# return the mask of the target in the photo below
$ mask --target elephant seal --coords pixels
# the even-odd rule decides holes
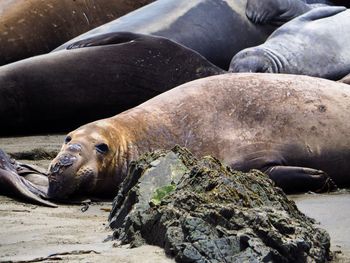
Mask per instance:
[[[29,0],[0,1],[0,45],[1,49],[0,58],[0,65],[6,64],[36,55],[47,53],[67,41],[85,32],[119,17],[153,1],[154,0],[138,0],[134,1],[124,0],[98,0],[100,1],[86,0]]]
[[[75,38],[55,50],[62,50],[74,42],[84,40],[97,35],[114,32],[130,32],[160,36],[170,39],[191,49],[195,50],[211,62],[223,69],[227,70],[231,59],[237,52],[245,48],[257,45],[263,43],[270,34],[276,28],[271,26],[261,26],[251,23],[245,14],[246,0],[196,0],[192,1],[184,0],[159,0],[95,29]]]
[[[321,7],[312,10],[304,15],[300,16],[285,24],[278,29],[269,37],[265,43],[259,46],[243,50],[233,57],[230,67],[230,71],[235,72],[258,72],[277,73],[300,74],[337,80],[346,75],[350,70],[350,51],[347,47],[350,40],[350,11],[343,7]]]
[[[348,139],[350,128],[349,116],[350,112],[350,90],[347,85],[327,80],[303,76],[276,74],[223,74],[193,81],[182,85],[160,95],[136,107],[110,118],[100,120],[83,126],[68,134],[59,154],[50,164],[48,196],[52,198],[69,198],[70,195],[79,194],[113,196],[126,175],[129,164],[144,152],[162,148],[171,148],[176,144],[187,147],[197,156],[212,154],[234,169],[245,171],[256,169],[266,172],[274,182],[288,193],[308,191],[319,191],[334,187],[332,180],[340,186],[348,186],[350,182],[350,143]]]
[[[331,3],[327,1],[312,1],[311,0],[312,4],[308,4],[308,2],[304,0],[247,0],[246,13],[247,17],[254,23],[261,24],[265,24],[269,23],[276,24],[280,25],[291,20],[296,17],[301,15],[309,11],[313,8],[319,7],[326,4],[330,5]]]
[[[196,52],[167,39],[160,37],[121,32],[109,34],[105,37],[113,38],[115,44],[65,50],[35,57],[20,61],[0,67],[0,121],[3,125],[0,133],[5,135],[38,132],[66,132],[83,124],[101,118],[111,116],[137,105],[155,96],[176,86],[195,79],[223,73],[224,71],[210,63]]]

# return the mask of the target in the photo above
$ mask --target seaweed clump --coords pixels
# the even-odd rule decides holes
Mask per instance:
[[[129,173],[113,203],[113,209],[110,215],[110,225],[114,231],[114,237],[124,244],[129,244],[133,247],[147,243],[163,247],[168,255],[174,257],[179,262],[326,262],[329,258],[330,238],[327,232],[316,227],[313,221],[298,210],[294,202],[289,200],[281,189],[274,187],[273,182],[264,174],[255,170],[248,173],[233,171],[213,157],[208,156],[198,160],[185,149],[177,146],[170,151],[159,151],[147,154],[132,164]]]

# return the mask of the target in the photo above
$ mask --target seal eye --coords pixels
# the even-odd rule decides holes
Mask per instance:
[[[72,139],[71,136],[68,136],[66,137],[64,143],[65,141],[65,144],[69,143]]]
[[[95,146],[97,151],[102,154],[104,154],[108,152],[109,150],[109,148],[107,144],[103,143],[102,143],[100,144],[99,144]]]

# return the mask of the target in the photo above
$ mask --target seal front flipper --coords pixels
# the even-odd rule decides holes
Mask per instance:
[[[294,18],[307,12],[313,8],[313,6],[308,4],[303,1],[299,0],[248,0],[246,7],[246,15],[253,23],[260,24],[265,24],[269,23],[271,24],[280,25]]]
[[[336,189],[337,187],[330,177],[323,171],[310,168],[291,166],[272,166],[264,171],[275,183],[279,187],[283,189],[287,193],[299,193],[311,191],[316,192],[323,192],[332,191]]]
[[[67,50],[80,48],[96,46],[111,45],[121,44],[133,41],[141,37],[142,35],[129,32],[112,32],[114,33],[110,33],[98,35],[85,39],[75,42],[66,47]]]
[[[324,7],[321,7],[313,9],[305,14],[298,17],[296,19],[308,21],[312,21],[325,18],[328,17],[333,16],[337,14],[346,10],[347,10],[346,7],[340,6],[328,6]]]

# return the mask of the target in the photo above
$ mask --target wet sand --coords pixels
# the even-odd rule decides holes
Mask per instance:
[[[81,211],[82,206],[61,205],[57,208],[47,208],[15,201],[6,197],[0,196],[0,261],[21,262],[61,262],[118,262],[122,263],[143,262],[175,262],[166,257],[162,249],[157,247],[149,246],[145,246],[134,249],[130,249],[126,246],[122,247],[115,247],[118,243],[109,239],[112,233],[108,226],[107,220],[111,203],[106,202],[100,203],[93,203],[85,213]]]
[[[117,247],[117,242],[110,239],[112,233],[108,226],[107,218],[111,207],[111,202],[93,203],[85,213],[81,211],[82,206],[76,205],[61,205],[57,208],[49,208],[28,204],[5,197],[0,196],[0,262],[55,262],[59,260],[63,262],[118,262],[122,263],[155,262],[174,262],[174,260],[167,258],[161,248],[150,246],[144,246],[133,250],[127,247]],[[289,197],[295,201],[300,210],[320,223],[320,226],[329,232],[333,251],[342,251],[335,262],[350,262],[350,191],[338,191],[337,193],[320,195],[308,194]],[[24,162],[38,165],[42,167],[47,167],[52,156],[58,152],[64,139],[65,135],[44,135],[40,136],[34,136],[10,138],[0,138],[0,147],[6,152],[16,157],[20,156],[36,160],[20,159]]]
[[[315,219],[319,224],[320,227],[327,230],[331,237],[331,251],[341,251],[341,253],[337,253],[337,262],[350,262],[350,190],[340,190],[336,192],[328,194],[307,194],[290,196],[290,199],[294,200],[299,210],[308,216]]]

